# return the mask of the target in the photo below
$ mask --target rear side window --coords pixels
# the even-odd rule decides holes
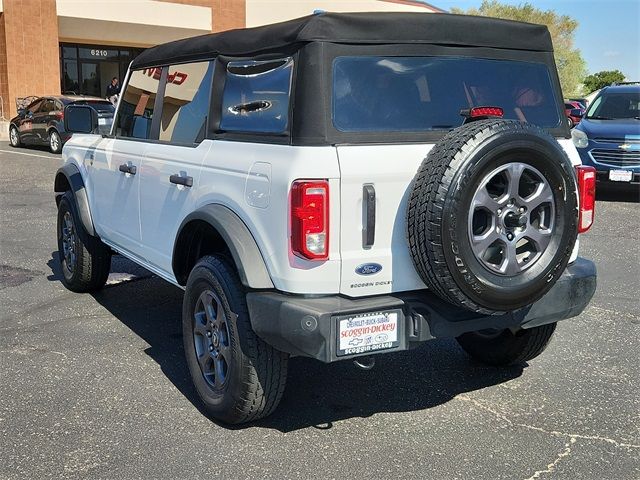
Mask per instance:
[[[148,68],[142,70],[132,71],[129,81],[120,102],[116,124],[116,135],[122,137],[145,139],[150,137],[154,106],[156,96],[158,89],[162,68]]]
[[[163,100],[162,115],[160,125],[159,140],[182,144],[188,144],[199,143],[205,137],[212,83],[213,68],[213,62],[199,62],[197,63],[183,64],[169,67],[166,87]]]
[[[44,99],[39,99],[33,102],[25,108],[25,112],[29,112],[33,113],[38,112],[40,108],[44,101]]]
[[[540,63],[458,57],[360,57],[336,57],[333,66],[333,83],[332,112],[334,125],[338,130],[350,132],[367,131],[403,131],[448,130],[462,124],[461,110],[477,106],[495,106],[503,108],[505,118],[524,121],[548,128],[557,127],[560,123],[558,108],[547,66]]]
[[[293,62],[291,58],[277,60],[263,61],[250,61],[228,62],[223,96],[220,129],[227,131],[271,133],[276,134],[286,132],[288,127],[288,116],[293,67]]]
[[[43,103],[39,110],[39,112],[43,112],[43,113],[55,111],[56,110],[55,103],[54,101],[50,99],[46,99]]]

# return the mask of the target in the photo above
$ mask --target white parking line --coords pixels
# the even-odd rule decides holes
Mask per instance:
[[[16,154],[21,155],[31,156],[44,158],[53,159],[58,157],[43,155],[21,152],[10,150],[1,150],[0,148],[0,153]]]

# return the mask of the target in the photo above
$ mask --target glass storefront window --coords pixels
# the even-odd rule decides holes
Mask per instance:
[[[68,93],[79,93],[78,70],[78,66],[76,60],[69,60],[63,59],[62,80],[62,90],[63,94]]]
[[[60,44],[61,78],[61,88],[62,92],[96,96],[104,98],[106,94],[106,88],[113,77],[117,77],[122,84],[129,64],[142,50],[138,48],[118,47],[94,45],[65,44]]]
[[[73,47],[69,46],[63,46],[62,49],[62,54],[64,58],[71,59],[76,59],[77,57],[77,49],[74,45]]]

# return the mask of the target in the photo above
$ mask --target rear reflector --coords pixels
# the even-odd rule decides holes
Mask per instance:
[[[293,182],[291,193],[291,249],[294,254],[303,258],[315,260],[328,260],[329,238],[329,185],[327,180],[302,180]]]
[[[594,216],[596,196],[596,172],[595,168],[588,166],[576,166],[578,188],[579,204],[578,233],[583,233],[589,230],[594,220]]]

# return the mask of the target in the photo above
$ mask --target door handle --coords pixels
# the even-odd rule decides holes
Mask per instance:
[[[365,184],[363,187],[363,224],[364,224],[362,233],[363,237],[363,248],[370,248],[374,245],[375,237],[376,211],[376,194],[374,186],[370,184]]]
[[[174,174],[169,177],[170,182],[174,184],[186,186],[184,187],[192,187],[193,183],[193,178],[190,176],[181,176],[177,174]]]
[[[119,171],[125,173],[132,174],[130,175],[135,175],[136,173],[136,166],[132,165],[125,164],[121,164],[119,167]]]

